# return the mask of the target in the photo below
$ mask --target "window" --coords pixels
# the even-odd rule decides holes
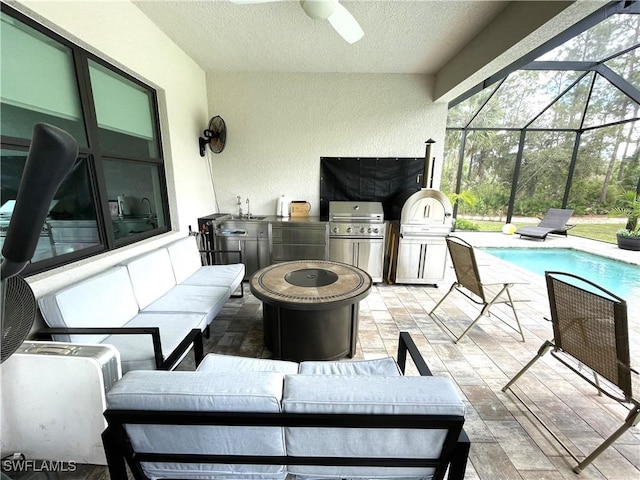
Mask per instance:
[[[158,166],[154,164],[104,160],[104,169],[108,198],[111,205],[115,205],[111,217],[114,234],[116,239],[122,238],[153,230],[166,225],[162,204],[160,172]]]
[[[10,136],[25,139],[31,138],[33,124],[37,122],[46,122],[64,129],[74,137],[80,146],[87,147],[87,141],[78,88],[74,70],[72,50],[45,36],[37,31],[2,13],[0,31],[2,48],[0,76],[2,110],[1,123],[2,136]]]
[[[74,137],[79,147],[79,157],[54,197],[39,240],[36,253],[24,272],[29,275],[168,231],[169,220],[165,178],[158,122],[156,94],[151,88],[32,21],[2,3],[0,35],[2,43],[0,98],[2,106],[1,127],[1,145],[0,248],[4,241],[27,156],[34,123],[48,123],[64,129]]]
[[[156,158],[160,155],[155,132],[155,124],[153,116],[153,99],[151,93],[145,88],[135,84],[96,62],[89,61],[89,69],[97,119],[100,146],[103,153],[139,157]]]

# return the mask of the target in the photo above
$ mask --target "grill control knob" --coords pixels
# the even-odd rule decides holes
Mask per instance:
[[[372,228],[368,228],[367,231],[370,235],[372,232]]]
[[[379,233],[379,229],[378,228],[374,228],[373,231],[376,235],[377,234]]]
[[[365,233],[365,228],[363,227],[360,228],[360,233]]]
[[[352,232],[352,228],[350,227],[349,226],[346,230],[347,233],[351,233]]]
[[[332,232],[337,234],[339,232],[339,228],[337,227],[333,227]]]

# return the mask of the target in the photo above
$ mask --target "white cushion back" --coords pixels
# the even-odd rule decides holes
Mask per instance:
[[[51,327],[121,327],[138,314],[138,304],[134,295],[127,270],[124,266],[110,268],[101,274],[90,277],[63,289],[43,296],[39,300],[40,309],[46,323]],[[97,335],[85,335],[55,336],[55,340],[85,343],[98,343],[108,336],[106,333]]]
[[[297,413],[399,414],[465,415],[465,408],[450,379],[438,377],[370,376],[353,375],[286,375],[283,397],[283,411]],[[326,428],[302,428],[290,427],[285,429],[287,453],[293,456],[323,456],[436,458],[441,452],[447,430]],[[432,468],[385,467],[361,467],[299,466],[290,465],[289,473],[303,476],[350,477],[384,478],[392,476],[424,477],[433,474]]]
[[[275,372],[245,372],[241,375],[183,371],[133,371],[126,374],[107,394],[107,408],[115,409],[216,412],[226,411],[279,413],[282,393],[283,375]],[[135,451],[208,454],[235,454],[285,456],[284,432],[282,427],[177,426],[149,425],[127,425],[127,431]],[[212,478],[216,475],[233,475],[237,478],[283,478],[287,475],[284,466],[179,464],[156,462],[147,462],[142,465],[148,476],[154,478]]]
[[[127,267],[133,290],[139,306],[140,310],[144,309],[167,292],[176,285],[175,279],[168,252],[166,249],[162,248],[150,252],[127,261],[123,265]]]
[[[198,367],[196,371],[222,373],[235,373],[252,371],[253,372],[278,372],[284,374],[294,374],[298,373],[299,364],[295,362],[269,359],[244,357],[238,356],[209,353],[204,358]]]
[[[176,282],[181,283],[197,271],[201,266],[201,260],[197,244],[196,238],[192,236],[187,237],[169,244],[166,248],[168,251]]]
[[[305,361],[300,364],[299,373],[303,375],[319,374],[330,375],[375,375],[398,376],[402,374],[395,360],[391,357],[378,358],[380,359],[364,360],[318,361]]]

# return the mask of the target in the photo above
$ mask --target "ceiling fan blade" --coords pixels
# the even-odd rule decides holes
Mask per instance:
[[[339,3],[337,3],[334,13],[327,18],[333,27],[348,43],[352,44],[358,41],[364,36],[364,32],[357,21],[349,11]]]

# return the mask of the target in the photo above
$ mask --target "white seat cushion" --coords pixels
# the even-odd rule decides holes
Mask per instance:
[[[254,358],[209,353],[204,358],[200,365],[198,366],[197,371],[217,373],[248,372],[250,371],[255,372],[278,372],[284,375],[298,373],[299,364],[295,362],[278,360]]]
[[[222,412],[227,411],[280,413],[283,375],[273,372],[246,372],[242,375],[230,374],[213,374],[208,372],[154,371],[134,371],[125,375],[107,394],[107,406],[112,409],[167,410],[209,412]],[[171,426],[150,425],[128,425],[127,430],[134,448],[138,452],[161,452],[182,453],[267,455],[280,456],[285,454],[284,433],[282,427]],[[180,464],[157,462],[144,462],[143,468],[148,476],[158,478],[212,478],[285,479],[286,473],[284,466]]]
[[[177,285],[158,299],[153,302],[144,309],[142,313],[157,312],[176,312],[199,313],[205,316],[206,325],[210,324],[214,317],[221,311],[229,297],[228,289],[224,287],[213,287],[182,285]]]
[[[245,266],[241,263],[236,264],[222,265],[203,266],[197,271],[183,281],[183,285],[223,286],[229,287],[229,295],[233,293],[243,280],[245,272]]]
[[[192,235],[169,244],[166,248],[168,252],[173,270],[176,284],[208,286],[224,286],[229,288],[229,295],[233,293],[243,280],[245,272],[245,268],[244,264],[240,263],[225,265],[220,265],[202,266],[200,254],[198,248],[197,242]]]
[[[397,376],[402,375],[395,360],[391,357],[384,358],[359,361],[352,361],[348,360],[342,361],[306,361],[300,363],[299,373],[303,375],[319,374],[330,375],[376,375]]]
[[[438,377],[372,376],[350,375],[286,375],[282,405],[285,412],[300,413],[403,414],[464,415],[465,407],[450,379]],[[442,430],[303,428],[287,427],[285,431],[287,451],[290,456],[346,456],[405,457],[409,458],[436,457],[440,454],[446,431]],[[431,468],[387,467],[381,468],[365,467],[291,466],[288,471],[295,475],[345,478],[352,477],[380,478],[405,477],[428,477],[434,472]]]

